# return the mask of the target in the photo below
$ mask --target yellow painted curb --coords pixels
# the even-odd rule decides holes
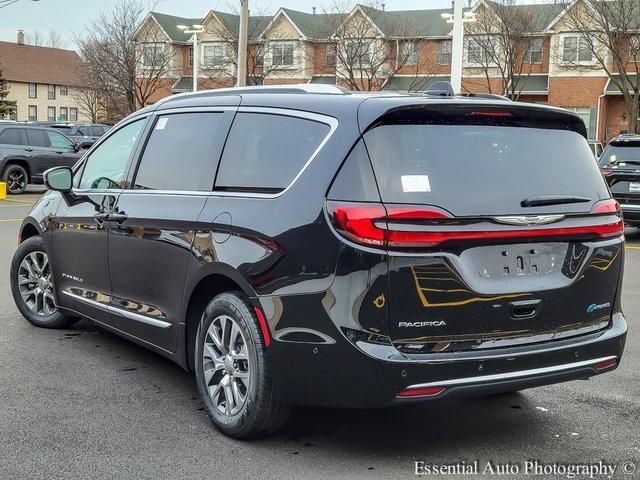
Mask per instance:
[[[0,200],[6,199],[7,195],[7,187],[6,183],[2,182],[0,182]]]

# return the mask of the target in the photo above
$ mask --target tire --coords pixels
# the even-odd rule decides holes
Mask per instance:
[[[246,439],[264,436],[275,432],[286,422],[291,408],[274,400],[267,352],[258,322],[249,303],[240,292],[229,292],[218,295],[209,302],[203,314],[197,331],[194,358],[196,381],[201,399],[206,406],[207,413],[216,428],[226,435],[239,439]],[[229,393],[234,401],[226,400]],[[214,342],[214,332],[219,343]],[[205,379],[205,368],[208,374]]]
[[[28,184],[28,175],[26,170],[22,166],[15,164],[10,164],[5,169],[2,176],[3,180],[7,185],[7,192],[10,194],[21,194],[25,192]]]
[[[38,327],[51,328],[66,328],[77,321],[77,317],[71,317],[59,311],[55,305],[55,292],[45,246],[41,237],[35,236],[24,241],[15,252],[10,269],[10,281],[13,298],[18,309],[27,321]],[[18,283],[32,278],[35,281],[22,284]],[[38,292],[31,294],[25,292],[36,289],[37,287]],[[31,266],[29,270],[24,262]],[[30,272],[34,273],[35,277],[31,276]]]

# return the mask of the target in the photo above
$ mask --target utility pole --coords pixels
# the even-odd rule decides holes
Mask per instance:
[[[463,27],[463,0],[454,0],[453,24],[452,35],[452,49],[451,72],[451,83],[454,93],[461,93],[462,85],[463,50],[463,36],[464,32]]]
[[[246,86],[247,68],[247,59],[248,37],[249,4],[248,4],[249,0],[240,0],[241,5],[240,20],[238,44],[237,76],[237,86]]]

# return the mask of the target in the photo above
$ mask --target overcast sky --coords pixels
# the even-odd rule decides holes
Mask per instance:
[[[61,33],[71,47],[74,34],[82,31],[84,26],[103,9],[107,9],[119,0],[40,0],[36,2],[29,0],[19,0],[15,3],[0,9],[0,40],[16,41],[17,29],[23,29],[28,34],[36,30],[46,39],[50,30],[55,30]],[[231,11],[230,6],[240,2],[229,0],[165,0],[153,1],[149,0],[149,6],[155,5],[157,11],[180,16],[191,17],[204,16],[209,9]],[[250,0],[250,8],[261,13],[275,13],[280,6],[310,12],[313,5],[317,6],[319,10],[331,4],[331,0]],[[387,10],[398,10],[447,7],[451,5],[451,0],[385,0]]]

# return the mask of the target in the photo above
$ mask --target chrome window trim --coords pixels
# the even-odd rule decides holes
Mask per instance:
[[[112,313],[143,323],[153,326],[165,329],[170,327],[172,323],[148,317],[132,312],[130,312],[112,305],[103,304],[63,290],[62,293],[76,300],[101,309],[110,313]]]
[[[295,183],[304,173],[336,131],[340,123],[335,117],[299,110],[267,107],[237,107],[233,106],[225,107],[212,106],[210,107],[181,107],[154,112],[135,118],[140,119],[153,115],[158,116],[166,114],[229,111],[237,110],[238,113],[255,113],[270,114],[300,118],[318,122],[329,126],[330,130],[302,167],[300,171],[282,191],[275,193],[244,192],[222,191],[217,190],[209,191],[157,190],[131,189],[84,189],[72,188],[73,193],[83,195],[94,195],[109,194],[113,195],[124,194],[150,194],[204,196],[225,197],[258,198],[272,199],[280,197],[290,190]],[[83,162],[93,150],[93,147],[83,158]],[[127,122],[124,126],[132,122]]]
[[[593,366],[597,363],[613,359],[617,359],[617,356],[608,356],[568,364],[556,365],[547,367],[494,374],[445,380],[411,385],[405,388],[412,389],[423,388],[437,386],[449,387],[451,386],[472,384],[497,381],[523,378],[546,374],[559,372],[587,366]]]

